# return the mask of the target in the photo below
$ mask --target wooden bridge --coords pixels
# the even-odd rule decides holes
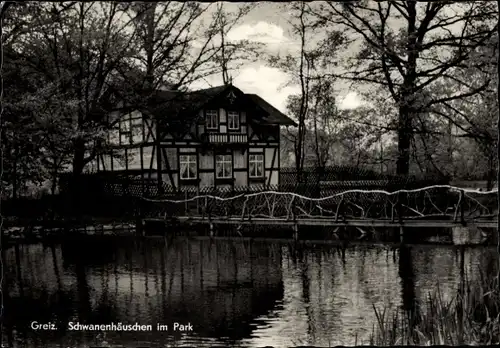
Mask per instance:
[[[434,227],[439,226],[461,226],[471,224],[482,226],[495,226],[498,219],[498,189],[489,192],[455,187],[435,179],[417,179],[410,177],[391,177],[356,179],[350,171],[341,176],[337,170],[329,175],[310,175],[299,184],[296,175],[290,175],[286,171],[280,172],[280,186],[259,185],[226,188],[216,187],[195,188],[191,187],[170,187],[164,183],[160,188],[156,182],[133,181],[129,179],[89,177],[88,185],[72,185],[76,187],[94,187],[93,192],[84,191],[91,199],[77,207],[80,213],[85,208],[85,215],[95,216],[96,212],[124,220],[177,218],[178,220],[212,224],[263,224],[270,225],[375,226],[379,227],[396,226]],[[60,204],[63,209],[69,204]],[[86,196],[80,192],[79,197]]]
[[[225,225],[258,225],[281,226],[293,228],[295,226],[320,226],[343,227],[372,227],[376,228],[395,227],[428,228],[432,227],[447,228],[469,226],[473,226],[483,228],[498,228],[498,220],[480,219],[476,219],[463,222],[450,220],[419,220],[415,219],[404,221],[381,220],[373,219],[357,219],[337,220],[330,218],[300,218],[296,220],[292,220],[281,218],[250,218],[243,219],[235,217],[223,218],[211,218],[199,216],[181,216],[176,218],[182,223]],[[146,218],[145,221],[164,221],[164,219],[156,219]]]
[[[41,224],[47,227],[62,227],[90,224],[101,218],[141,225],[143,221],[151,221],[206,225],[212,227],[218,225],[233,226],[237,229],[244,226],[281,226],[295,231],[304,226],[330,226],[334,228],[351,227],[362,231],[368,228],[451,228],[458,227],[498,228],[498,189],[487,192],[422,182],[396,182],[388,180],[339,181],[317,182],[310,184],[283,184],[273,187],[268,186],[234,187],[229,189],[213,188],[194,189],[186,188],[158,187],[156,183],[148,184],[126,180],[110,180],[97,185],[91,190],[87,189],[79,194],[77,204],[70,194],[62,194],[46,200],[22,201],[10,208],[11,213],[25,213],[17,219],[28,219],[32,225]],[[72,185],[76,187],[87,187],[84,185]]]
[[[435,185],[430,187],[411,189],[403,189],[391,192],[377,189],[367,190],[356,189],[346,190],[324,190],[308,196],[288,191],[202,192],[184,192],[160,199],[152,199],[144,198],[143,209],[148,213],[144,220],[171,221],[182,223],[209,225],[212,231],[214,225],[233,225],[237,227],[248,225],[257,225],[280,226],[291,228],[297,235],[299,226],[355,227],[363,232],[364,227],[382,228],[393,227],[402,229],[406,227],[415,228],[439,227],[444,228],[471,226],[483,228],[498,228],[498,208],[497,191],[485,192],[458,188],[447,185]]]

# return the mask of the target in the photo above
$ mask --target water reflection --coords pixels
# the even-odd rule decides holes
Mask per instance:
[[[411,247],[403,244],[399,249],[398,267],[399,267],[398,273],[401,280],[402,297],[402,307],[408,315],[410,327],[420,324],[417,322],[413,322],[415,318],[420,318],[419,307],[419,302],[417,298],[415,286],[415,276]]]
[[[495,271],[498,257],[493,248],[460,249],[444,246],[411,246],[392,250],[383,246],[353,246],[346,249],[322,245],[298,247],[283,243],[194,240],[176,240],[167,242],[162,239],[149,239],[144,241],[117,239],[103,241],[95,239],[54,246],[26,245],[6,250],[5,311],[4,334],[7,342],[13,347],[102,345],[104,341],[114,345],[164,345],[176,341],[174,345],[213,345],[274,346],[310,345],[322,346],[349,345],[367,340],[376,319],[372,306],[401,307],[410,313],[421,309],[428,293],[435,290],[438,282],[444,297],[451,298],[465,276],[478,277],[477,267],[491,274]],[[153,331],[126,333],[108,332],[104,335],[90,332],[65,330],[66,323],[73,321],[87,323],[134,322],[153,325]],[[193,323],[194,332],[187,334],[155,331],[156,323],[171,325],[175,321]],[[58,323],[59,331],[36,331],[28,328],[33,320]]]

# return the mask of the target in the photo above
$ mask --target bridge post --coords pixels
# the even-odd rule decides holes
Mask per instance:
[[[137,217],[139,218],[136,218],[136,235],[139,236],[144,236],[144,225],[143,227],[144,222],[142,218],[141,217]]]
[[[299,234],[298,231],[298,224],[294,224],[293,227],[293,237],[294,241],[298,241]]]
[[[339,221],[338,220],[339,212],[341,208],[343,202],[344,196],[341,196],[341,199],[337,207],[335,215],[335,222]],[[345,218],[344,219],[345,221]]]
[[[460,190],[460,202],[459,200],[460,208],[459,206],[460,212],[460,220],[463,225],[465,225],[464,210],[464,206],[463,202],[464,196],[464,190]]]
[[[139,236],[143,236],[144,234],[144,220],[143,211],[146,209],[143,209],[143,201],[141,197],[137,202],[137,207],[135,219],[136,223],[136,235]]]
[[[213,238],[214,236],[214,224],[212,223],[211,222],[209,226],[210,232],[210,238]]]
[[[399,222],[402,223],[403,221],[403,211],[402,202],[403,196],[402,192],[399,192],[398,194],[398,198],[396,210],[397,210],[398,218]]]
[[[16,240],[14,247],[15,251],[16,269],[19,287],[21,295],[22,297],[24,293],[24,286],[22,278],[22,272],[20,255],[19,242],[18,244]]]
[[[197,214],[200,214],[201,210],[201,208],[199,200],[200,193],[199,184],[196,188],[196,210]]]

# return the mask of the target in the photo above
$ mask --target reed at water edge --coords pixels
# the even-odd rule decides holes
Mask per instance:
[[[465,280],[456,294],[451,300],[445,301],[439,287],[432,293],[428,293],[426,306],[420,310],[413,311],[410,315],[401,309],[391,311],[386,308],[378,309],[374,306],[377,322],[374,326],[370,338],[370,344],[379,346],[408,345],[491,345],[500,344],[500,303],[499,278],[490,279],[481,273],[480,279],[476,281]]]

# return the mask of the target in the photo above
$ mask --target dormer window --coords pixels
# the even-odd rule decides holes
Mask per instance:
[[[239,112],[233,111],[228,111],[227,115],[228,121],[228,129],[231,130],[236,130],[240,129],[240,116]]]
[[[206,125],[206,129],[218,129],[218,114],[217,110],[206,110],[205,113]]]

